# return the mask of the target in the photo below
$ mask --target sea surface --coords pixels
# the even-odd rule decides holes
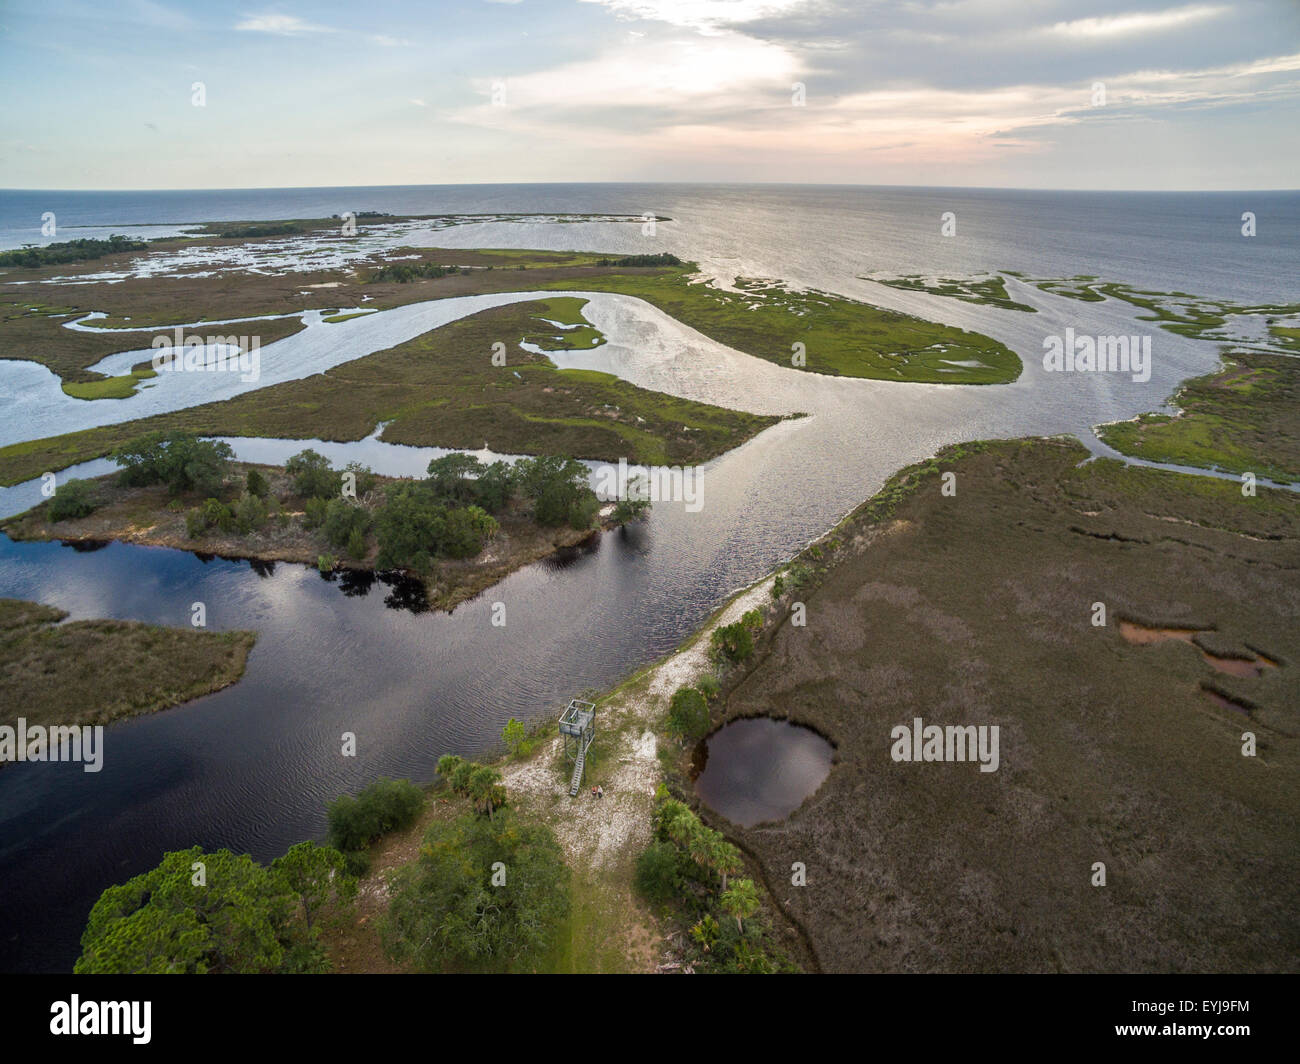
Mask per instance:
[[[243,681],[225,691],[107,729],[103,772],[86,774],[76,765],[18,764],[0,771],[0,971],[68,970],[86,914],[103,888],[154,866],[165,851],[198,843],[271,859],[302,838],[323,838],[327,801],[385,774],[429,781],[440,753],[492,754],[506,719],[547,720],[574,694],[607,687],[678,645],[724,599],[800,549],[873,492],[898,468],[961,439],[1072,432],[1100,454],[1091,426],[1161,407],[1183,379],[1214,368],[1221,345],[1153,331],[1128,304],[1075,302],[1011,280],[1011,295],[1040,311],[1029,315],[888,288],[862,278],[914,274],[957,278],[1004,268],[1053,279],[1078,274],[1247,304],[1300,300],[1300,193],[1130,194],[781,186],[539,185],[173,193],[0,193],[0,239],[9,246],[38,241],[41,212],[55,211],[61,240],[113,231],[170,232],[197,221],[326,216],[347,211],[492,215],[495,220],[402,229],[388,244],[586,249],[622,253],[673,251],[725,285],[738,276],[766,277],[861,298],[996,336],[1021,354],[1026,370],[1014,385],[953,387],[825,378],[757,360],[703,337],[636,299],[593,293],[586,313],[610,341],[596,350],[554,355],[557,364],[605,369],[644,387],[757,412],[810,415],[782,423],[702,468],[704,508],[657,502],[648,523],[518,572],[450,614],[421,612],[418,593],[405,583],[322,577],[305,565],[264,566],[119,543],[91,551],[0,538],[0,595],[50,602],[78,618],[115,617],[182,626],[202,600],[212,629],[253,628],[260,634]],[[267,372],[282,380],[390,346],[394,339],[473,311],[478,304],[446,300],[387,311],[334,326],[317,325],[261,351]],[[1153,376],[1049,374],[1041,368],[1042,338],[1071,326],[1079,332],[1153,334]],[[23,362],[0,362],[0,431],[7,441],[47,436],[54,417],[102,419],[105,403],[48,404],[58,384]],[[336,463],[358,456],[379,470],[410,474],[429,454],[372,440],[329,446]],[[204,400],[180,382],[120,403],[115,419]],[[285,442],[236,440],[241,457],[283,456]],[[0,490],[0,512],[30,506],[36,486]],[[1241,237],[1240,214],[1255,211],[1259,236]],[[340,756],[342,732],[357,734],[357,757]],[[956,236],[939,235],[944,211],[956,214]],[[495,602],[506,605],[506,627],[490,624]],[[574,220],[583,213],[634,220]]]

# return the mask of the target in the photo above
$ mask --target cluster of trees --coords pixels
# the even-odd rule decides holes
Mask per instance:
[[[111,453],[110,458],[122,469],[118,480],[126,486],[142,486],[161,483],[174,495],[189,493],[216,495],[223,486],[234,453],[229,444],[219,441],[201,439],[191,434],[162,431],[156,431],[133,439]]]
[[[445,266],[430,262],[423,263],[396,263],[384,266],[370,272],[367,278],[368,283],[388,282],[403,283],[424,279],[436,279],[455,272],[457,268]]]
[[[762,614],[757,610],[750,610],[745,613],[739,621],[715,629],[711,637],[711,650],[716,661],[733,664],[745,661],[752,653],[754,648],[753,637],[761,632],[763,625]]]
[[[782,962],[770,952],[763,927],[753,918],[760,909],[759,893],[752,879],[736,878],[745,870],[741,852],[718,832],[705,826],[687,805],[661,794],[654,818],[654,839],[636,861],[635,882],[638,890],[653,903],[679,906],[690,925],[690,937],[700,951],[695,963],[714,970],[759,973],[776,971]]]
[[[418,861],[404,868],[393,880],[390,908],[381,929],[384,944],[393,957],[428,972],[455,970],[536,971],[554,951],[570,909],[569,873],[553,833],[545,825],[518,821],[507,811],[494,820],[472,815],[434,824],[427,831]]]
[[[494,816],[494,811],[506,805],[507,795],[500,772],[492,767],[465,760],[456,755],[447,754],[441,757],[437,764],[437,771],[453,791],[471,799],[477,811],[485,812],[491,821]]]
[[[32,246],[0,253],[0,266],[16,266],[34,268],[50,265],[92,260],[123,252],[142,250],[148,248],[148,243],[115,234],[106,239],[91,238],[49,244],[42,247]]]
[[[308,973],[326,971],[327,963],[317,932],[317,918],[325,907],[348,904],[355,895],[356,881],[346,873],[342,853],[307,841],[295,846],[268,867],[225,849],[208,854],[200,847],[167,853],[157,868],[105,890],[91,911],[82,940],[82,953],[75,966],[76,974]]]
[[[409,780],[384,777],[369,785],[355,796],[343,795],[329,805],[327,815],[330,845],[342,853],[347,863],[348,870],[354,874],[363,874],[368,863],[365,851],[375,840],[391,831],[409,826],[415,820],[424,804],[424,792]]]
[[[549,527],[567,523],[576,528],[589,527],[601,504],[588,485],[586,467],[571,458],[545,456],[521,461],[514,465],[500,461],[485,465],[473,455],[451,454],[430,461],[425,480],[389,486],[384,506],[377,512],[375,524],[379,547],[378,565],[383,568],[403,568],[426,573],[437,557],[462,558],[476,556],[500,528],[496,517],[518,497],[531,501],[535,521]]]
[[[320,529],[327,542],[360,562],[369,554],[372,532],[378,543],[377,567],[430,573],[436,558],[474,558],[499,531],[497,516],[519,498],[530,502],[534,520],[545,526],[590,527],[601,504],[589,486],[586,466],[572,458],[547,456],[523,460],[515,465],[500,461],[486,465],[472,455],[450,454],[430,461],[424,480],[392,483],[376,497],[377,475],[367,467],[353,461],[338,471],[325,456],[309,448],[290,457],[284,465],[295,495],[303,498],[305,529]],[[246,534],[262,527],[272,515],[288,521],[262,472],[250,470],[240,498],[228,503],[220,499],[234,454],[229,444],[180,433],[158,431],[132,440],[113,452],[124,485],[165,484],[174,495],[190,493],[209,496],[186,516],[188,536],[198,538],[214,528]],[[94,508],[88,488],[63,486],[57,511],[51,507],[51,520],[84,515]],[[641,512],[630,502],[628,520]]]
[[[677,256],[667,253],[658,254],[643,254],[626,256],[619,258],[603,258],[597,261],[597,265],[604,267],[681,266],[682,262]]]
[[[354,461],[346,464],[342,470],[334,470],[327,457],[311,449],[307,449],[286,460],[285,471],[291,477],[295,493],[306,499],[329,499],[342,496],[345,479],[351,484],[355,498],[362,499],[374,488],[378,478],[370,468]]]
[[[304,231],[304,224],[296,222],[283,222],[281,223],[258,223],[233,227],[220,232],[219,236],[223,238],[252,238],[294,234]]]

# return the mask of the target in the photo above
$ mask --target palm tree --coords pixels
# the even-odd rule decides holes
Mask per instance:
[[[743,936],[743,920],[752,916],[759,907],[759,899],[753,881],[749,879],[737,879],[730,889],[721,895],[721,903],[725,911],[736,919],[739,931]]]
[[[494,807],[504,804],[506,796],[500,772],[488,766],[477,766],[469,776],[467,783],[468,792],[476,807],[482,805],[492,821]]]
[[[722,891],[726,893],[728,876],[738,874],[744,870],[743,858],[739,850],[719,835],[715,839],[710,865],[720,874],[722,883]]]
[[[438,775],[449,782],[455,770],[464,762],[462,758],[453,754],[445,754],[438,759],[436,770]]]

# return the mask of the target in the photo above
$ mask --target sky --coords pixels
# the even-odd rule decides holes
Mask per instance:
[[[41,189],[222,188],[575,181],[777,182],[1090,189],[1278,189],[1300,187],[1300,2],[1294,0],[527,0],[441,2],[197,3],[175,0],[0,0],[0,187]]]

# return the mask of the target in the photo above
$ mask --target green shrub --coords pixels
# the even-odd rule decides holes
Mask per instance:
[[[362,850],[376,839],[390,831],[412,824],[423,806],[424,796],[419,787],[407,780],[381,778],[361,791],[356,797],[342,796],[330,804],[328,811],[329,838],[331,846],[345,853]]]
[[[186,512],[186,532],[189,539],[196,539],[201,537],[207,532],[207,524],[200,509],[194,508]]]
[[[667,726],[669,735],[684,744],[686,740],[701,738],[707,730],[709,723],[709,711],[705,696],[694,687],[682,687],[675,692],[670,702]]]
[[[246,489],[249,494],[263,499],[269,491],[269,485],[264,475],[256,469],[250,469],[247,474],[246,481]]]
[[[753,653],[753,639],[750,629],[743,620],[715,629],[711,637],[711,648],[715,659],[736,663],[746,660]]]
[[[364,533],[359,529],[354,529],[350,535],[347,544],[347,550],[349,557],[355,561],[362,561],[368,552],[368,544]]]
[[[263,499],[253,493],[245,493],[240,497],[235,506],[233,513],[235,526],[241,534],[247,534],[261,527],[266,521],[268,514],[267,506]]]
[[[55,493],[48,505],[47,514],[49,520],[54,522],[87,516],[97,508],[93,495],[91,485],[85,480],[73,479],[56,488]]]
[[[308,499],[304,507],[303,527],[308,530],[313,530],[321,526],[325,522],[329,504],[326,500],[312,497]]]
[[[289,458],[285,464],[285,470],[292,479],[295,492],[302,497],[327,499],[339,495],[341,487],[341,478],[339,473],[333,470],[329,459],[310,448]]]
[[[321,527],[328,542],[337,547],[346,547],[355,531],[363,536],[369,531],[370,515],[364,508],[341,497],[330,500],[326,505]],[[323,500],[312,500],[318,504]]]
[[[235,525],[235,519],[230,509],[218,499],[210,497],[204,501],[201,511],[205,528],[217,527],[222,531],[229,532],[233,530]]]
[[[675,898],[678,887],[678,851],[671,842],[654,841],[638,856],[635,863],[634,882],[637,891],[647,900],[653,903],[669,902]]]

